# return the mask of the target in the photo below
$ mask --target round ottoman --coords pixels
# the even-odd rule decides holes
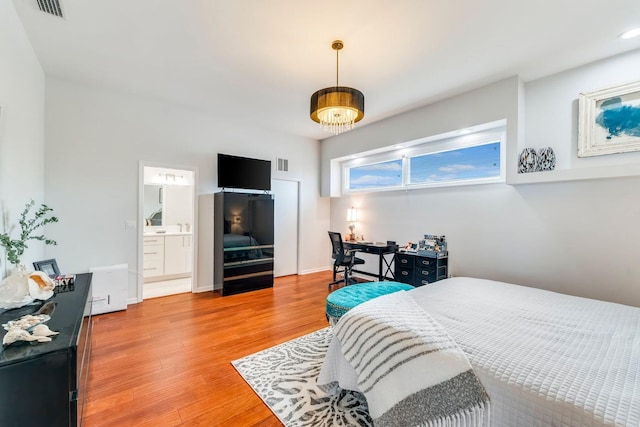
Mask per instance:
[[[379,282],[370,282],[350,285],[339,289],[329,294],[326,300],[326,313],[328,321],[333,327],[341,317],[352,308],[362,303],[377,297],[403,290],[411,290],[415,288],[411,285],[399,282],[385,281]]]

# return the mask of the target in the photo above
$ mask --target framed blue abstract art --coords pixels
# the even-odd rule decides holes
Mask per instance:
[[[578,156],[581,157],[628,152],[640,150],[640,82],[635,82],[592,92],[580,94],[579,99],[578,148]]]

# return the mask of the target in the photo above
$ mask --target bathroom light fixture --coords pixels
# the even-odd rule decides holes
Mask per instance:
[[[338,56],[339,52],[344,46],[343,41],[337,40],[332,43],[332,47],[336,52],[336,86],[318,90],[311,96],[310,115],[311,119],[321,124],[323,129],[336,135],[349,130],[353,129],[355,123],[361,120],[364,116],[364,96],[362,92],[354,88],[339,86],[338,79]]]
[[[158,175],[160,179],[167,183],[171,182],[175,183],[180,182],[185,178],[181,175],[179,175],[168,173],[159,173]]]
[[[639,27],[624,32],[619,35],[618,38],[623,39],[628,39],[640,36],[640,27]]]

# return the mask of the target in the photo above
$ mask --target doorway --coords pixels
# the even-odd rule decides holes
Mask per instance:
[[[195,172],[190,170],[151,166],[143,166],[142,215],[143,219],[142,236],[142,299],[152,298],[188,292],[193,290],[194,265],[195,183]]]
[[[275,198],[274,209],[274,250],[275,254],[274,261],[274,277],[278,277],[290,275],[298,274],[298,240],[299,236],[298,232],[299,202],[299,182],[295,181],[274,179],[272,182],[272,192]]]

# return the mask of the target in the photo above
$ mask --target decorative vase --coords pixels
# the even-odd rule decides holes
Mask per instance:
[[[538,154],[534,148],[525,148],[521,153],[519,159],[518,169],[518,173],[525,173],[534,172],[537,170],[538,158]]]
[[[551,147],[541,148],[538,152],[538,156],[537,171],[550,171],[554,169],[556,165],[556,157],[554,152]]]

